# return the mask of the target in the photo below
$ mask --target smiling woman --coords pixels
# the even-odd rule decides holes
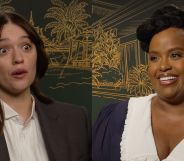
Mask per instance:
[[[149,58],[149,67],[148,72],[155,90],[156,90],[160,97],[161,97],[172,104],[178,104],[183,101],[184,81],[184,44],[183,45],[184,39],[184,30],[178,28],[172,27],[169,28],[164,30],[154,35],[150,43],[149,48],[148,56]]]
[[[142,97],[133,97],[128,100],[117,103],[111,104],[104,108],[101,112],[94,126],[93,133],[93,161],[143,161],[147,160],[152,161],[175,161],[184,160],[183,150],[184,152],[184,11],[176,6],[174,5],[168,5],[155,11],[152,16],[138,27],[136,33],[142,49],[147,52],[149,60],[148,63],[148,74],[151,80],[152,85],[156,93]]]

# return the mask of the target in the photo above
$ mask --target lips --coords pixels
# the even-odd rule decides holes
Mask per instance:
[[[10,74],[15,78],[23,78],[27,72],[25,69],[17,69],[15,70]]]
[[[162,75],[159,75],[158,79],[159,79],[161,85],[170,85],[174,83],[178,80],[178,76],[171,74],[166,74]]]
[[[163,81],[175,80],[177,77],[172,76],[168,76],[166,77],[161,77],[160,80]]]

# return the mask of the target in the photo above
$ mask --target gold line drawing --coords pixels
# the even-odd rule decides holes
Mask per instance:
[[[0,11],[15,11],[15,9],[11,6],[9,5],[11,1],[12,0],[0,0]]]
[[[143,19],[138,18],[138,16],[170,1],[168,0],[160,1],[156,0],[156,2],[140,0],[140,1],[133,0],[127,1],[123,6],[118,6],[116,10],[112,12],[105,2],[104,6],[107,10],[103,9],[102,1],[95,0],[95,8],[94,12],[97,10],[98,13],[101,8],[102,12],[101,15],[105,15],[98,20],[93,23],[92,27],[97,29],[100,33],[99,24],[103,30],[103,32],[99,34],[103,37],[112,31],[116,31],[114,35],[110,37],[106,36],[109,41],[113,39],[118,43],[116,48],[112,42],[108,49],[108,41],[104,41],[104,39],[99,40],[98,45],[95,42],[92,47],[93,48],[92,65],[92,84],[93,88],[92,92],[94,97],[99,97],[115,99],[124,99],[131,96],[140,96],[147,95],[154,92],[147,74],[147,57],[145,53],[141,51],[139,42],[136,40],[135,35],[136,26],[137,26],[146,18],[145,14]],[[116,66],[112,72],[110,63],[105,63],[107,58],[111,58],[110,61],[112,62],[116,62]],[[115,49],[118,48],[119,54],[117,54],[118,52],[113,52],[114,55],[119,55],[117,61],[116,57],[112,57],[111,46]],[[94,36],[97,40],[98,34]],[[99,50],[101,46],[102,50]],[[105,43],[105,45],[102,44]]]
[[[55,0],[51,0],[51,2],[54,6],[48,9],[46,15],[45,13],[45,18],[49,18],[54,20],[50,22],[45,26],[45,30],[51,29],[51,36],[55,34],[55,38],[52,40],[56,42],[62,47],[61,52],[67,51],[68,53],[67,60],[65,64],[65,67],[90,67],[90,63],[88,55],[85,53],[89,51],[84,51],[82,58],[80,61],[76,61],[78,57],[77,55],[78,50],[80,47],[80,45],[89,45],[85,42],[88,42],[88,37],[87,30],[85,30],[88,25],[87,21],[85,21],[89,16],[90,15],[85,12],[85,8],[88,4],[84,2],[80,2],[80,3],[76,0],[71,1],[71,3],[67,6],[63,1]],[[80,40],[79,39],[82,35],[84,39]],[[83,31],[87,33],[83,35]],[[83,47],[86,49],[86,46]]]
[[[129,71],[128,81],[127,82],[127,87],[126,85],[128,93],[135,95],[135,96],[146,95],[153,93],[153,89],[149,78],[147,72],[147,65],[144,65],[142,64],[136,67],[133,67],[133,69]]]
[[[40,35],[43,40],[45,44],[46,50],[50,59],[48,72],[46,74],[49,78],[53,77],[58,80],[55,84],[50,85],[49,89],[54,89],[63,88],[70,85],[74,84],[79,85],[81,84],[86,85],[91,85],[91,75],[87,74],[85,78],[83,72],[91,73],[91,64],[92,34],[92,30],[88,24],[86,19],[91,16],[86,12],[86,8],[88,4],[85,2],[78,2],[78,0],[73,0],[67,5],[61,0],[50,0],[53,6],[49,8],[44,16],[44,19],[48,19],[50,22],[43,28],[36,26],[33,19],[33,14],[31,10],[29,21],[35,28]],[[50,36],[48,39],[43,33],[50,31]]]
[[[100,78],[105,78],[102,76],[106,73],[115,72],[119,73],[120,59],[120,41],[116,38],[116,34],[117,35],[115,30],[112,30],[104,31],[103,27],[100,23],[95,30],[94,28],[94,41],[92,47],[92,85],[97,87],[105,85],[107,86],[109,85],[108,81],[107,83],[103,82],[103,83],[100,82]]]
[[[51,7],[47,9],[43,17],[45,20],[49,21],[43,28],[35,25],[32,11],[30,14],[30,22],[37,30],[45,44],[48,55],[50,59],[49,64],[49,69],[45,76],[52,77],[57,80],[54,84],[50,85],[50,89],[56,89],[63,88],[74,85],[86,85],[90,86],[92,80],[92,95],[96,97],[112,98],[116,97],[117,99],[129,97],[131,96],[146,95],[152,92],[152,87],[146,73],[147,63],[147,55],[140,49],[140,45],[138,41],[135,37],[135,32],[136,28],[142,21],[146,19],[147,14],[155,8],[167,3],[173,2],[170,0],[155,0],[154,2],[151,0],[146,1],[142,0],[131,0],[117,4],[114,2],[106,2],[102,0],[94,0],[90,3],[84,0],[73,0],[69,1],[57,0],[51,0]],[[0,5],[1,9],[14,9],[9,4],[12,0],[0,0]],[[178,0],[177,3],[183,3],[182,0]],[[50,36],[46,36],[45,32],[50,34]],[[90,19],[94,19],[92,23]],[[97,17],[93,17],[94,14]]]

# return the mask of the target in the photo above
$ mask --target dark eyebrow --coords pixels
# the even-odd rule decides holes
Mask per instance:
[[[169,52],[176,51],[174,50],[179,50],[184,51],[184,48],[179,48],[181,47],[177,48],[174,48],[169,50]]]
[[[30,37],[28,35],[24,35],[19,38],[20,39],[29,39],[30,41]],[[10,40],[7,38],[0,38],[0,42],[6,41]]]
[[[5,41],[9,40],[6,38],[0,38],[0,42]]]

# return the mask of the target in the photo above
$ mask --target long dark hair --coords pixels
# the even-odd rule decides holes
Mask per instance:
[[[33,42],[36,47],[37,54],[37,58],[36,75],[33,83],[32,83],[30,88],[33,95],[38,98],[42,102],[47,104],[52,102],[52,100],[43,94],[39,89],[37,85],[38,81],[43,77],[48,67],[48,58],[46,53],[45,50],[44,44],[42,40],[37,32],[31,24],[25,19],[20,15],[14,12],[6,11],[1,11],[0,14],[0,37],[4,25],[10,22],[17,25],[18,26],[25,30],[29,36],[30,40]],[[0,103],[0,129],[1,131],[3,126],[4,120],[3,111]]]

